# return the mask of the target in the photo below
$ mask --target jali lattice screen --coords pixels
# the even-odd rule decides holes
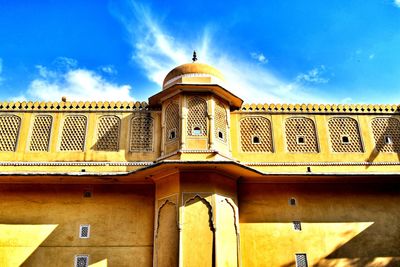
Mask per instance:
[[[371,123],[373,134],[376,146],[376,150],[380,152],[385,152],[400,153],[400,124],[398,119],[392,118],[374,118]]]
[[[315,153],[319,152],[318,147],[316,131],[314,121],[311,119],[303,117],[295,117],[286,119],[285,124],[285,129],[287,148],[288,152],[298,152]],[[300,142],[301,139],[304,142]]]
[[[116,116],[103,116],[98,120],[97,133],[97,140],[95,145],[95,149],[101,151],[119,151],[119,146],[120,126],[121,122],[120,118]]]
[[[207,134],[207,104],[205,100],[199,97],[192,97],[188,102],[188,111],[187,134],[190,136],[195,135],[206,136]],[[196,127],[199,127],[201,131],[200,131],[199,135],[192,130]]]
[[[31,134],[30,141],[29,150],[32,151],[48,151],[52,124],[52,116],[48,115],[39,115],[35,116]]]
[[[249,117],[243,118],[240,122],[240,128],[241,146],[243,152],[272,152],[273,150],[272,136],[271,125],[270,120],[264,117],[258,116],[256,117]],[[258,138],[259,143],[254,143],[254,137]]]
[[[135,116],[131,121],[131,126],[130,147],[130,151],[135,152],[148,152],[153,151],[153,120],[149,112],[148,113],[140,114]]]
[[[358,123],[355,119],[347,117],[339,117],[337,118],[333,118],[329,119],[328,124],[330,138],[332,150],[334,152],[363,152],[363,148],[359,128]]]
[[[0,151],[15,151],[19,132],[21,123],[21,118],[17,116],[13,115],[0,115]]]
[[[60,148],[61,151],[83,151],[84,149],[86,130],[87,120],[86,116],[80,115],[75,115],[71,116],[67,116],[64,121],[61,137]]]

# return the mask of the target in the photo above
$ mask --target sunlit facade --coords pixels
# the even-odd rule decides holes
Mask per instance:
[[[400,208],[400,105],[243,104],[242,98],[231,93],[220,71],[208,65],[194,62],[176,67],[165,77],[162,90],[149,98],[148,102],[68,102],[68,96],[60,102],[0,102],[0,245],[0,266],[183,266],[187,267],[236,266],[400,266]]]

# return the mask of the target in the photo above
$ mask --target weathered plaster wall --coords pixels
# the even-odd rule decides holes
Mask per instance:
[[[400,266],[400,260],[400,210],[398,206],[400,199],[400,187],[396,184],[266,184],[240,184],[238,192],[239,202],[242,258],[244,267],[267,266],[295,266],[295,253],[307,253],[309,266]],[[302,231],[294,231],[293,226],[293,220],[302,222]],[[289,205],[288,201],[292,196],[298,201],[296,206]]]
[[[23,266],[73,266],[75,254],[88,254],[90,263],[95,263],[106,259],[109,266],[152,266],[154,207],[154,186],[150,185],[59,185],[1,184],[0,189],[0,223],[6,225],[38,225],[47,226],[56,225],[55,229],[43,237],[44,240],[32,254],[16,253],[15,257],[26,257]],[[12,241],[7,243],[0,252],[6,254],[10,251],[15,251],[26,245]],[[79,228],[80,224],[90,224],[90,239],[79,239]],[[29,235],[33,233],[21,231],[17,232],[15,240],[22,240],[24,235]],[[86,190],[90,190],[93,195],[89,198],[84,198],[82,193]],[[6,238],[1,234],[0,239]]]

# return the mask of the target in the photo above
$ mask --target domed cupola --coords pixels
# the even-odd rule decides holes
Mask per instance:
[[[194,53],[192,63],[184,64],[172,69],[166,76],[163,83],[162,91],[155,95],[149,98],[149,107],[161,108],[161,125],[162,129],[161,150],[162,157],[177,159],[177,157],[183,160],[188,153],[202,153],[210,156],[204,156],[204,159],[216,156],[230,157],[230,111],[240,108],[243,101],[225,88],[224,78],[220,71],[213,67],[206,64],[196,62],[196,54]]]
[[[193,63],[184,64],[177,67],[170,71],[165,78],[163,84],[163,90],[167,89],[175,84],[185,83],[186,84],[217,84],[224,85],[224,78],[221,72],[215,68],[206,64],[193,62]]]

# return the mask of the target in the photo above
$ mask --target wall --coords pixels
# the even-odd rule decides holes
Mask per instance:
[[[239,201],[241,240],[241,248],[243,267],[270,266],[279,266],[284,267],[295,266],[295,253],[307,253],[309,266],[400,266],[400,224],[400,211],[398,204],[400,200],[399,187],[395,184],[366,184],[362,183],[350,184],[275,184],[247,183],[240,184],[238,193]],[[296,220],[301,221],[302,231],[295,231],[292,224]],[[298,201],[296,206],[289,205],[288,201],[292,196]]]
[[[0,266],[18,266],[23,262],[22,266],[73,266],[75,254],[88,254],[90,264],[106,260],[109,266],[152,266],[154,207],[154,186],[150,185],[46,185],[15,184],[11,185],[3,184],[0,187],[0,223],[4,229],[8,229],[9,236],[2,234],[0,238],[0,243],[3,247],[0,251],[0,258],[7,262],[7,255],[12,255],[13,261],[8,265],[0,259]],[[79,239],[79,224],[90,224],[90,239]],[[84,198],[82,193],[86,190],[92,191],[92,197]],[[19,225],[13,230],[12,225]],[[14,238],[9,237],[13,234]]]

